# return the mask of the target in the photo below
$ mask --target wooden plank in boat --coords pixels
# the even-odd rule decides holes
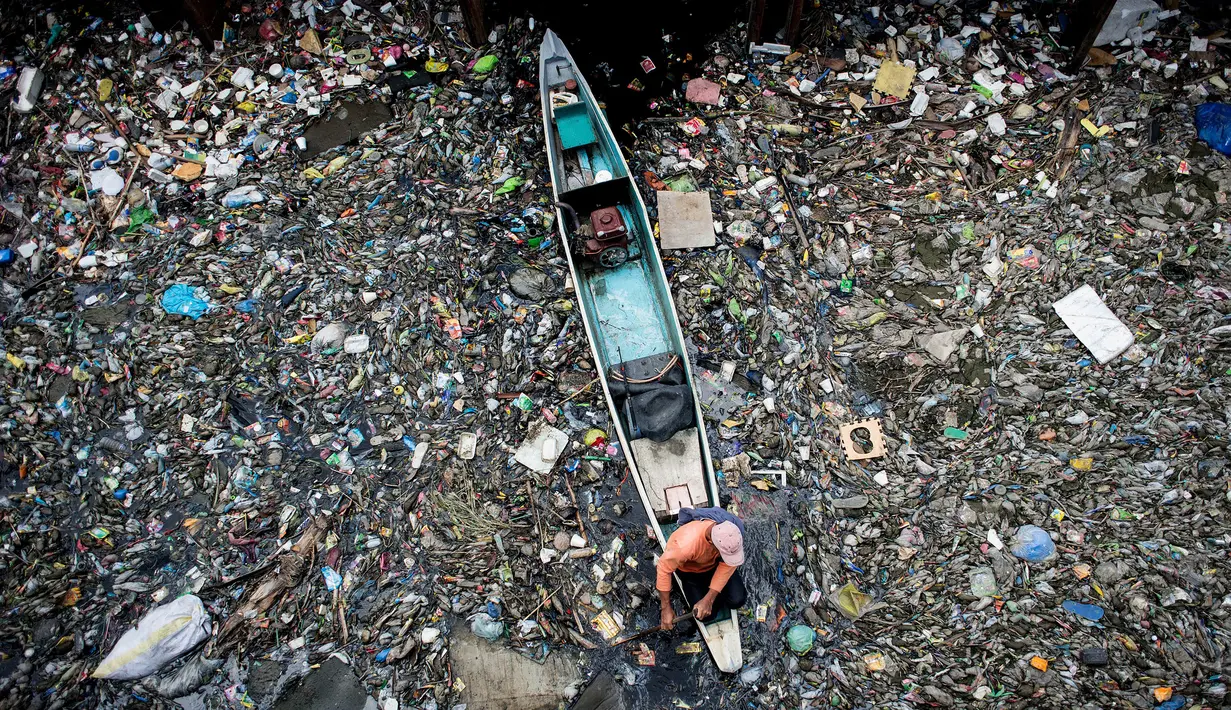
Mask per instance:
[[[632,454],[645,485],[647,496],[655,513],[659,517],[677,512],[678,506],[673,509],[670,500],[678,503],[683,500],[682,492],[673,489],[679,486],[686,486],[691,507],[705,507],[711,505],[706,490],[701,460],[702,455],[696,427],[677,432],[670,440],[660,443],[644,438],[631,441]]]

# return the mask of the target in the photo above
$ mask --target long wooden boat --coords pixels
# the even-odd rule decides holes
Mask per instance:
[[[545,132],[560,235],[580,305],[581,317],[593,352],[605,396],[635,485],[661,548],[674,528],[680,508],[720,505],[703,418],[676,312],[643,202],[604,115],[574,61],[558,36],[548,30],[541,46],[540,77]],[[725,612],[697,626],[719,669],[730,674],[743,666],[737,614]]]

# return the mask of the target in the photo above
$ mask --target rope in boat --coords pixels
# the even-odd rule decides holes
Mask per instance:
[[[610,373],[610,378],[629,384],[646,384],[657,381],[667,374],[675,365],[679,363],[679,356],[673,354],[665,366],[655,375],[651,377],[643,379],[631,379],[619,373],[614,371]]]

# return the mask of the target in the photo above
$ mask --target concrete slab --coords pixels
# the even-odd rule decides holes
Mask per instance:
[[[716,243],[710,198],[708,192],[690,192],[658,191],[658,209],[661,248],[665,250],[705,247],[712,247]]]
[[[500,644],[493,644],[478,638],[467,631],[458,630],[450,639],[450,660],[455,677],[465,683],[465,689],[461,691],[461,699],[468,707],[489,710],[555,710],[564,699],[564,689],[581,678],[575,658],[570,654],[558,650],[551,653],[542,665],[522,656]]]

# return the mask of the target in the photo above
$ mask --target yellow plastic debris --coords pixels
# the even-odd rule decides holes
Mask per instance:
[[[909,93],[911,85],[917,71],[898,62],[890,60],[882,63],[878,71],[876,81],[872,89],[893,95],[899,98],[905,98]]]

